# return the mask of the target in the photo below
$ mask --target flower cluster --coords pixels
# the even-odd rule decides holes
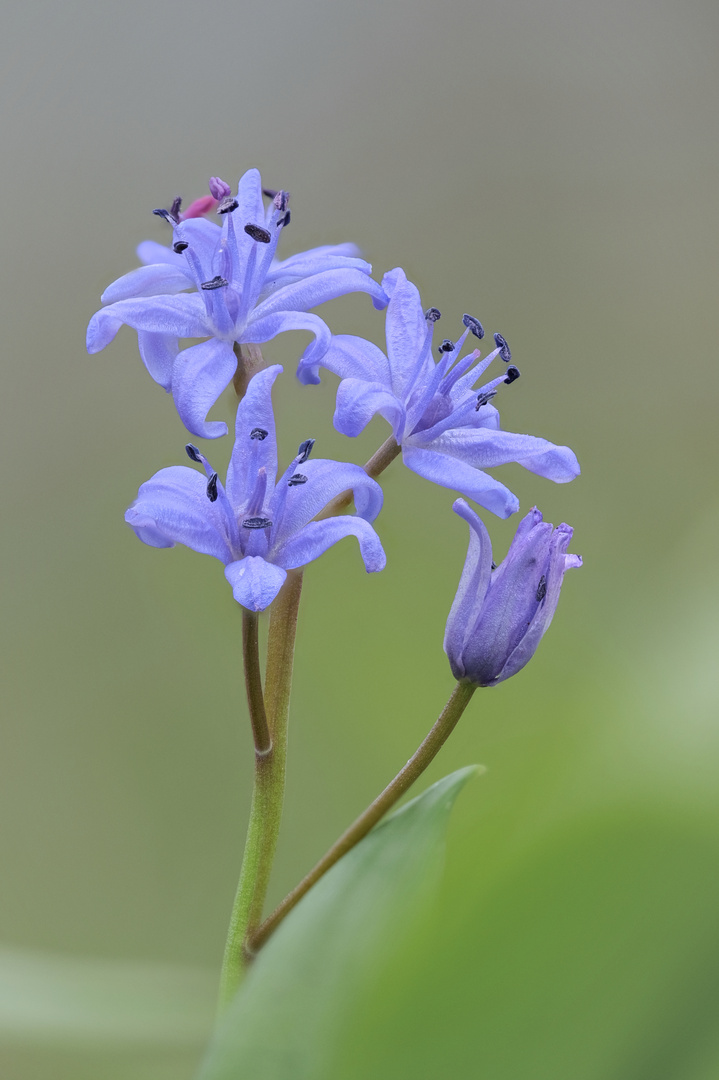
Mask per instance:
[[[478,345],[486,335],[479,318],[465,313],[460,337],[433,345],[439,310],[422,306],[418,290],[399,267],[387,273],[379,284],[353,244],[319,247],[279,260],[275,252],[291,218],[288,192],[264,189],[254,168],[241,177],[236,194],[221,178],[210,178],[210,194],[194,201],[184,213],[179,198],[168,209],[155,211],[173,231],[170,246],[146,240],[137,247],[141,266],[110,284],[87,330],[87,350],[94,354],[107,347],[123,324],[137,330],[140,355],[152,378],[171,394],[183,424],[193,436],[212,440],[227,433],[227,425],[207,414],[238,373],[239,346],[265,343],[287,330],[307,330],[314,338],[298,362],[297,376],[303,384],[317,384],[321,367],[340,377],[333,424],[340,433],[354,438],[377,412],[390,424],[392,445],[409,469],[432,482],[459,493],[502,518],[519,510],[517,497],[487,470],[512,462],[556,483],[567,483],[580,473],[574,452],[541,438],[502,430],[497,407],[504,389],[520,378],[505,337],[493,334],[494,347],[483,356]],[[234,447],[224,486],[203,452],[190,442],[186,453],[202,470],[185,465],[162,469],[143,485],[125,518],[142,542],[158,548],[180,543],[221,560],[236,601],[252,613],[272,604],[290,570],[306,565],[346,535],[356,537],[367,572],[382,570],[386,558],[373,524],[382,506],[382,488],[358,465],[309,457],[314,441],[309,438],[277,479],[278,460],[270,389],[282,369],[276,365],[257,370],[237,408]],[[573,531],[564,524],[553,530],[535,508],[520,524],[505,561],[495,569],[486,526],[462,498],[453,507],[470,525],[470,548],[447,626],[444,646],[456,679],[480,686],[496,685],[521,669],[532,656],[555,611],[565,570],[582,562],[565,552]],[[378,310],[385,309],[386,352],[360,336],[334,335],[313,309],[331,299],[353,292],[367,292]],[[346,493],[351,491],[355,513],[340,513]],[[491,365],[500,372],[482,381]],[[181,348],[182,339],[203,339]]]

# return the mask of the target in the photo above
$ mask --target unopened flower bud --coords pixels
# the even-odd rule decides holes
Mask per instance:
[[[574,530],[564,523],[555,528],[544,520],[536,507],[521,521],[506,557],[498,567],[494,568],[490,538],[483,522],[464,500],[458,499],[452,508],[470,525],[470,543],[460,583],[446,626],[444,648],[455,677],[485,687],[495,685],[517,673],[532,658],[555,613],[565,570],[583,565],[580,556],[565,554]]]

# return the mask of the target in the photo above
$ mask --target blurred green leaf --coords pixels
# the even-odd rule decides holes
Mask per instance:
[[[440,877],[447,820],[458,793],[478,767],[470,766],[445,777],[382,823],[324,877],[290,915],[266,945],[232,1003],[200,1073],[201,1080],[229,1080],[238,1076],[262,1076],[263,1080],[318,1080],[326,1075],[332,1051],[355,1001],[377,963],[386,964],[388,953],[400,947],[430,899]]]

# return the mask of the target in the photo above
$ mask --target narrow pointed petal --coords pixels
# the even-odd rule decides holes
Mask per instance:
[[[336,401],[336,408],[333,422],[337,431],[351,437],[359,435],[376,413],[380,413],[390,424],[396,439],[401,442],[405,418],[405,411],[400,401],[382,384],[347,378],[342,381],[338,389]]]
[[[173,368],[179,349],[177,337],[146,333],[142,331],[138,331],[138,344],[141,357],[151,377],[167,391],[171,390]]]
[[[225,576],[232,587],[235,600],[250,611],[262,611],[270,605],[278,593],[287,576],[286,571],[280,567],[268,562],[260,556],[248,556],[241,560],[232,562],[225,567]]]
[[[352,490],[357,516],[371,522],[376,518],[382,508],[383,496],[381,487],[365,473],[360,466],[323,459],[309,460],[300,467],[302,472],[307,478],[306,482],[290,488],[286,493],[282,518],[276,521],[271,537],[271,550],[275,550],[282,546],[296,533],[311,521],[333,498],[347,490]],[[270,505],[270,514],[280,499],[277,490]]]
[[[319,316],[313,314],[294,311],[287,311],[268,315],[260,319],[252,318],[241,335],[241,342],[260,344],[274,338],[279,334],[292,330],[307,330],[315,336],[315,341],[308,346],[300,360],[300,365],[306,368],[306,377],[301,381],[319,383],[318,366],[331,341],[331,331]]]
[[[239,180],[237,193],[238,207],[236,213],[243,225],[248,222],[259,224],[263,223],[265,212],[262,194],[262,184],[259,170],[253,168],[246,171]]]
[[[214,264],[221,240],[223,230],[219,225],[205,218],[191,218],[180,222],[173,230],[173,240],[187,243],[199,262],[208,272],[208,277],[213,276],[209,272]],[[179,255],[190,274],[190,266],[185,254]]]
[[[347,536],[354,536],[358,539],[360,550],[367,572],[379,572],[386,566],[386,557],[378,536],[370,524],[363,519],[355,516],[340,516],[309,524],[278,549],[274,556],[277,562],[288,570],[303,566],[317,558],[337,542]]]
[[[135,297],[147,297],[165,294],[175,294],[193,287],[192,276],[182,267],[160,263],[138,268],[124,275],[111,284],[101,296],[101,303],[108,304]]]
[[[490,579],[492,562],[492,550],[490,537],[481,519],[464,500],[460,499],[453,504],[453,510],[470,525],[470,536],[467,554],[458,589],[447,621],[444,642],[444,650],[448,657],[454,677],[461,680],[466,674],[463,658],[464,647],[474,633],[486,595]]]
[[[411,389],[412,376],[416,374],[417,360],[425,344],[427,333],[427,324],[417,288],[407,280],[403,271],[398,268],[384,277],[383,284],[388,283],[387,291],[391,290],[391,297],[387,311],[386,324],[387,355],[390,369],[393,391],[401,397]]]
[[[246,503],[255,487],[259,470],[264,468],[267,479],[267,489],[271,491],[277,474],[277,447],[274,417],[271,394],[274,382],[283,369],[280,365],[274,365],[260,371],[251,378],[245,395],[238,405],[235,428],[235,441],[227,473],[227,492],[231,503],[237,510]]]
[[[257,169],[250,169],[240,179],[237,192],[238,207],[232,214],[234,220],[237,246],[241,263],[245,263],[251,253],[256,246],[256,242],[243,230],[246,224],[263,226],[265,211],[262,195],[262,186],[260,174]]]
[[[87,331],[87,351],[92,354],[99,352],[114,339],[121,325],[126,324],[138,330],[178,337],[200,337],[210,332],[206,326],[204,303],[195,293],[190,295],[147,297],[120,301],[98,311],[91,319]]]
[[[360,337],[352,335],[333,335],[329,346],[322,359],[322,366],[343,379],[352,378],[381,383],[388,389],[390,384],[390,374],[387,358],[376,345]],[[300,382],[304,381],[302,371],[304,364],[301,362],[297,372]]]
[[[307,276],[338,269],[355,269],[370,276],[372,269],[371,264],[358,257],[359,249],[352,243],[343,245],[327,246],[310,249],[281,261],[275,261],[271,266],[263,288],[262,299],[289,284],[296,282]]]
[[[155,241],[148,240],[142,242],[137,246],[136,251],[137,256],[144,265],[159,264],[163,263],[175,267],[184,266],[185,262],[184,258],[170,247],[161,244]]]
[[[278,290],[256,307],[254,317],[259,319],[276,312],[295,311],[306,311],[330,300],[354,292],[365,292],[372,296],[376,301],[384,306],[387,301],[386,295],[379,284],[359,269],[336,269],[314,274]]]
[[[571,481],[579,474],[579,466],[575,455],[568,447],[556,445],[542,438],[483,427],[479,428],[460,427],[449,429],[427,443],[427,447],[452,456],[477,468],[489,468],[513,462],[517,462],[534,473],[559,483]],[[420,435],[423,440],[432,434],[428,432]]]
[[[207,480],[203,474],[185,466],[174,466],[160,471],[140,487],[137,499],[126,512],[125,519],[142,541],[156,547],[170,547],[180,543],[200,553],[211,555],[225,563],[233,558],[228,539],[230,526],[221,507],[209,501],[207,494]]]
[[[519,509],[519,502],[515,495],[501,483],[485,473],[463,462],[432,450],[405,444],[403,446],[403,460],[405,465],[419,475],[433,482],[462,493],[501,518],[507,518]]]
[[[177,355],[172,374],[172,391],[178,413],[185,427],[193,434],[203,438],[214,439],[227,433],[227,424],[219,421],[207,421],[206,416],[235,374],[237,363],[232,347],[225,342],[212,338],[206,341],[183,350]]]

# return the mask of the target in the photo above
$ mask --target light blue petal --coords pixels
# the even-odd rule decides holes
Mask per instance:
[[[404,464],[419,475],[435,483],[462,493],[501,518],[507,518],[519,509],[518,499],[502,484],[487,474],[455,458],[424,448],[413,446],[406,443],[402,447]]]
[[[312,522],[285,543],[275,554],[276,561],[287,569],[292,569],[305,565],[317,558],[337,542],[347,536],[354,536],[358,539],[360,550],[367,572],[379,572],[386,566],[386,557],[378,536],[370,524],[363,519],[355,516],[340,516],[317,522]]]
[[[387,390],[391,389],[391,384],[388,360],[382,351],[374,344],[358,336],[350,335],[333,335],[329,347],[323,356],[321,366],[337,375],[342,379],[351,378],[383,384]],[[299,379],[303,383],[303,362],[300,362],[297,373]]]
[[[180,543],[200,553],[211,555],[225,563],[233,558],[228,539],[230,526],[221,507],[209,500],[206,493],[207,479],[203,474],[185,466],[175,466],[161,470],[140,487],[137,498],[124,516],[140,539],[152,546],[171,546]]]
[[[137,268],[121,277],[111,284],[102,295],[101,300],[104,305],[134,297],[146,297],[167,294],[174,294],[193,287],[194,283],[192,277],[184,267],[168,265],[161,263]]]
[[[488,588],[492,564],[492,550],[490,537],[481,519],[464,500],[460,499],[453,504],[453,510],[471,526],[468,550],[458,589],[447,620],[444,641],[444,650],[447,655],[455,678],[460,679],[466,675],[463,657],[464,646],[474,632]]]
[[[398,268],[384,277],[383,284],[387,283],[392,291],[386,317],[386,329],[387,351],[393,390],[398,397],[404,398],[410,391],[416,377],[419,373],[417,369],[418,359],[425,348],[428,332],[428,328],[417,287],[407,280],[402,270]]]
[[[241,221],[242,228],[247,222],[262,225],[265,213],[262,192],[262,185],[260,172],[255,167],[246,171],[239,180],[237,193],[238,209],[234,212]]]
[[[477,428],[460,427],[450,429],[425,444],[428,448],[450,455],[477,468],[490,468],[516,461],[534,473],[559,483],[571,481],[579,474],[579,466],[575,455],[568,447],[555,445],[545,439],[483,427]],[[424,441],[422,432],[416,438]]]
[[[283,545],[313,519],[333,498],[347,490],[352,490],[357,516],[371,522],[375,519],[382,507],[383,495],[380,485],[370,478],[360,466],[323,459],[310,460],[297,467],[299,471],[307,478],[306,482],[290,487],[283,493],[277,488],[270,505],[270,516],[274,523],[270,539],[270,547],[273,552]],[[284,496],[284,508],[281,516],[273,517],[274,508],[279,506]],[[283,478],[279,484],[286,483]]]
[[[173,248],[160,244],[155,241],[148,240],[142,242],[137,246],[136,253],[141,262],[145,265],[158,264],[162,263],[176,267],[185,265],[185,261],[181,255],[173,251]]]
[[[285,570],[268,562],[260,556],[248,556],[241,560],[229,563],[225,569],[225,576],[232,587],[235,600],[250,611],[262,611],[270,605],[278,593],[287,576]]]
[[[264,468],[267,478],[268,499],[275,482],[277,471],[277,446],[271,393],[274,382],[283,369],[280,365],[273,365],[256,373],[249,382],[247,390],[237,409],[235,429],[235,440],[227,473],[226,489],[231,503],[236,511],[245,505],[256,485],[259,470]],[[261,432],[266,432],[265,438],[261,437]]]
[[[280,312],[257,319],[253,316],[241,336],[241,342],[260,344],[276,337],[278,334],[292,330],[307,330],[315,336],[315,341],[308,346],[299,364],[306,364],[308,375],[303,381],[316,383],[320,381],[318,374],[314,377],[309,377],[318,371],[319,362],[329,346],[331,339],[330,330],[319,316],[309,313],[290,311]]]
[[[193,434],[203,438],[214,439],[227,433],[227,424],[219,421],[206,421],[207,414],[234,376],[238,364],[231,345],[212,338],[206,341],[178,352],[172,374],[172,393],[178,413],[185,427]]]
[[[196,275],[193,265],[201,267],[200,282],[211,279],[217,271],[215,267],[223,230],[219,225],[203,217],[181,220],[173,229],[173,241],[182,241],[190,246],[179,256],[188,275],[194,282]]]
[[[380,286],[365,273],[357,269],[336,269],[314,274],[278,290],[256,307],[254,317],[258,319],[277,312],[296,311],[306,311],[328,301],[353,292],[364,292],[369,294],[379,303],[386,304],[386,295]]]
[[[179,350],[177,337],[146,333],[138,330],[138,344],[141,357],[151,377],[167,391],[171,390],[173,367]]]
[[[349,378],[342,381],[338,389],[333,423],[337,431],[351,437],[359,435],[376,413],[380,413],[391,425],[396,440],[400,442],[404,432],[405,410],[401,402],[388,390],[382,384]]]
[[[268,271],[261,293],[263,299],[283,287],[300,280],[305,277],[327,271],[339,269],[356,269],[370,276],[372,268],[370,264],[360,258],[352,257],[351,252],[359,253],[357,247],[351,243],[346,245],[328,246],[311,249],[281,261],[274,260]]]
[[[195,294],[139,298],[120,301],[98,311],[89,322],[87,333],[87,351],[92,354],[99,352],[114,339],[121,325],[126,324],[138,330],[178,337],[200,337],[212,332],[207,328],[203,301]]]

